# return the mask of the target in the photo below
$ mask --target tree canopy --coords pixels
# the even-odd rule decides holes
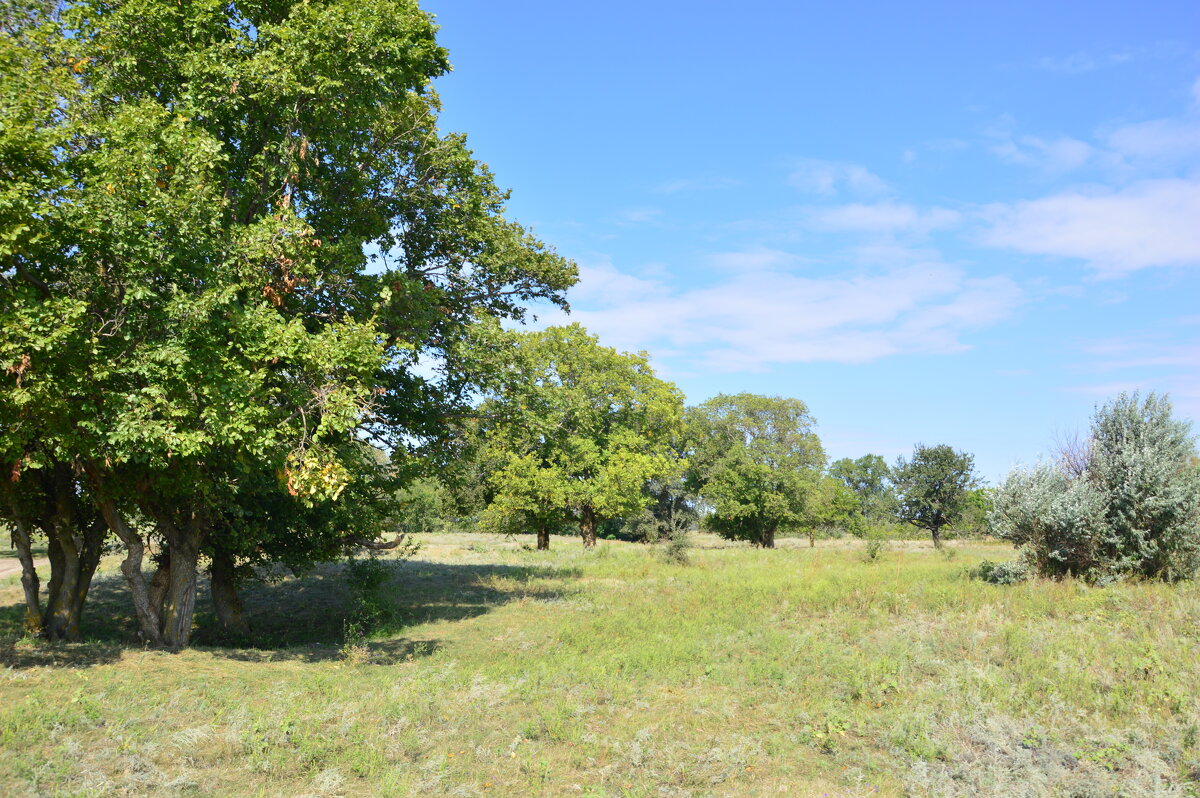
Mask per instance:
[[[917,444],[911,459],[899,458],[893,470],[895,484],[899,499],[899,518],[931,532],[935,546],[941,547],[943,530],[957,521],[967,508],[969,491],[975,486],[976,480],[973,474],[974,460],[970,454],[955,450],[947,445],[928,446]]]
[[[5,0],[0,83],[0,321],[7,333],[0,345],[0,456],[11,483],[10,517],[46,500],[17,501],[43,481],[24,475],[58,470],[122,540],[141,634],[152,643],[187,645],[199,558],[206,550],[269,551],[288,537],[274,532],[250,545],[251,524],[231,524],[225,507],[261,505],[264,490],[282,492],[303,513],[342,498],[353,482],[410,476],[423,449],[444,436],[444,416],[466,406],[478,376],[457,358],[461,343],[481,317],[521,319],[524,303],[541,298],[560,303],[576,269],[503,216],[505,196],[459,135],[439,133],[432,80],[450,68],[430,18],[410,0],[182,4],[160,0],[55,3]],[[165,591],[141,576],[142,551],[149,534],[165,543]],[[359,440],[364,437],[393,452],[387,468],[371,463]],[[87,588],[72,555],[66,558],[79,603]],[[87,549],[86,534],[58,535],[63,549]],[[327,532],[347,542],[361,537],[337,523]]]
[[[534,528],[539,534],[539,548],[549,547],[549,530],[571,518],[578,522],[585,547],[595,546],[597,525],[605,519],[636,514],[649,502],[643,488],[649,481],[665,479],[679,468],[672,444],[682,421],[683,400],[675,386],[656,377],[644,355],[623,353],[601,345],[578,324],[526,333],[511,333],[513,345],[500,389],[478,409],[482,420],[476,430],[491,465],[488,478],[493,496],[486,515],[492,526]]]
[[[749,541],[759,547],[774,548],[776,532],[812,523],[825,456],[806,405],[798,399],[745,394],[719,395],[690,410],[687,418],[692,447],[689,469],[690,481],[712,511],[703,519],[706,526],[724,537]]]

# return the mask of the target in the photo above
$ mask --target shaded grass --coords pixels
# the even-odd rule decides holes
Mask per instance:
[[[996,587],[967,578],[979,559],[1005,557],[1004,547],[967,543],[953,561],[917,545],[892,550],[878,563],[862,563],[857,549],[841,543],[764,552],[702,540],[688,568],[664,564],[643,546],[605,542],[593,554],[564,539],[549,553],[522,550],[512,539],[439,534],[410,562],[390,564],[391,617],[371,640],[369,665],[338,661],[341,623],[353,609],[336,567],[249,591],[254,647],[223,646],[210,616],[200,616],[196,649],[176,656],[137,650],[120,622],[88,627],[97,642],[53,652],[26,643],[16,644],[0,683],[0,794],[406,795],[1155,795],[1196,795],[1200,603],[1196,587],[1129,583],[1099,590],[1068,582]],[[122,601],[120,582],[104,582],[91,613]],[[0,604],[17,605],[19,593],[0,585]]]

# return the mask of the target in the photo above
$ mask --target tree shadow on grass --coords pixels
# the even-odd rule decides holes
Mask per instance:
[[[403,638],[402,633],[415,625],[442,621],[460,621],[479,616],[509,602],[525,600],[553,601],[568,597],[575,590],[548,583],[579,576],[579,570],[530,565],[452,564],[419,560],[379,560],[389,575],[377,594],[384,614],[374,622],[364,661],[376,664],[395,664],[430,655],[443,647],[439,640]],[[344,658],[347,624],[356,618],[358,606],[341,564],[326,564],[301,577],[287,577],[246,584],[241,592],[252,633],[247,637],[231,635],[223,629],[212,610],[206,580],[201,580],[191,645],[223,658],[262,662],[279,661],[319,662]],[[119,574],[97,577],[89,594],[83,620],[84,643],[68,645],[11,643],[22,636],[23,603],[0,607],[0,666],[19,668],[46,667],[85,667],[117,661],[126,650],[141,650],[127,586]]]

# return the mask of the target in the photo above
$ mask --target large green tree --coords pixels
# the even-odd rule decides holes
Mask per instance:
[[[935,547],[942,548],[942,531],[957,522],[968,508],[970,491],[977,485],[973,472],[974,460],[972,455],[954,449],[947,445],[928,446],[917,444],[911,459],[899,458],[893,470],[895,484],[899,499],[899,519],[931,532]]]
[[[825,456],[806,405],[798,399],[745,394],[719,395],[689,410],[687,425],[693,444],[689,467],[690,481],[712,511],[703,519],[706,526],[724,537],[749,541],[755,545],[773,549],[777,532],[817,523],[816,511]]]
[[[505,197],[459,136],[439,133],[431,80],[449,69],[430,20],[411,0],[358,4],[348,0],[184,3],[161,0],[49,3],[4,0],[0,168],[8,180],[0,193],[0,320],[3,324],[0,454],[14,484],[24,472],[65,467],[128,551],[124,566],[143,638],[174,647],[188,644],[199,559],[207,553],[288,550],[287,536],[247,522],[235,529],[223,507],[252,508],[274,489],[308,509],[339,500],[363,470],[360,435],[393,452],[391,474],[400,479],[415,472],[418,455],[441,438],[446,415],[465,406],[478,375],[454,355],[480,317],[520,318],[527,299],[560,299],[576,270],[502,216]],[[141,572],[147,537],[164,543],[166,573],[148,581]],[[362,535],[331,526],[328,534],[356,542]],[[245,537],[258,527],[265,536],[256,546]]]
[[[477,433],[485,450],[492,497],[486,516],[491,524],[537,530],[539,548],[548,548],[550,531],[570,518],[577,520],[585,548],[595,546],[598,523],[607,519],[638,514],[649,500],[643,489],[649,481],[669,478],[678,468],[678,459],[671,445],[679,431],[683,410],[682,396],[675,386],[656,377],[644,354],[626,354],[604,346],[577,324],[537,332],[512,334],[512,346],[501,390],[480,406]]]

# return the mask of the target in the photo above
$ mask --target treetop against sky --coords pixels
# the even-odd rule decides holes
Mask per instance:
[[[444,103],[443,128],[467,131],[476,154],[514,191],[509,211],[582,267],[580,284],[570,292],[572,316],[609,346],[650,352],[661,375],[678,383],[693,404],[719,392],[796,395],[808,403],[831,459],[878,451],[890,460],[919,441],[975,452],[980,472],[993,483],[1016,461],[1032,461],[1059,437],[1084,427],[1095,404],[1124,389],[1169,391],[1183,417],[1200,418],[1200,5],[1188,1],[970,4],[944,2],[805,4],[748,0],[740,4],[617,1],[597,7],[539,1],[429,0],[456,70],[436,83]],[[539,324],[563,322],[560,311],[544,307]]]

